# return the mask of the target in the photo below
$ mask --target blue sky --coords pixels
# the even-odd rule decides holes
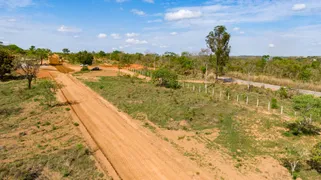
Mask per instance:
[[[171,51],[178,53],[185,51],[196,53],[206,47],[205,37],[216,25],[225,25],[231,34],[232,55],[258,55],[269,54],[273,56],[296,56],[321,55],[321,0],[189,0],[64,0],[0,0],[0,40],[6,44],[16,44],[26,49],[32,45],[37,47],[48,48],[58,52],[63,48],[68,48],[73,51],[85,50],[94,51],[102,50],[106,51],[119,50],[127,52],[153,52],[160,53]]]

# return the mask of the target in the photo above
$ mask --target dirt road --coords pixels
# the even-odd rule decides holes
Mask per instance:
[[[110,162],[118,175],[122,179],[173,179],[214,179],[206,171],[199,168],[196,163],[190,160],[179,153],[167,142],[160,139],[154,134],[147,129],[139,126],[132,121],[126,114],[120,112],[113,106],[97,94],[69,74],[64,74],[57,72],[50,72],[54,74],[56,81],[64,85],[62,91],[65,97],[69,102],[73,102],[71,106],[85,127],[100,149]]]

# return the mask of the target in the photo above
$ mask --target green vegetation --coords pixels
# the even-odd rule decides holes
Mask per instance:
[[[308,151],[312,148],[313,143],[309,144],[304,143],[316,138],[321,139],[317,136],[295,136],[290,132],[287,131],[289,124],[294,123],[301,118],[301,113],[297,108],[296,110],[299,115],[296,119],[293,112],[299,103],[302,107],[302,102],[298,103],[296,99],[301,99],[300,96],[293,96],[294,99],[281,97],[280,93],[254,87],[248,90],[247,86],[217,84],[209,86],[208,93],[204,93],[204,85],[185,83],[184,87],[177,89],[169,89],[161,87],[155,87],[153,84],[137,78],[125,76],[120,76],[116,77],[100,77],[100,82],[93,82],[85,81],[86,84],[111,102],[123,111],[135,118],[143,121],[145,127],[155,131],[155,128],[148,123],[144,122],[146,118],[162,128],[174,130],[179,129],[190,131],[202,132],[208,129],[219,129],[219,134],[217,138],[213,140],[206,141],[206,147],[210,149],[219,149],[231,155],[238,163],[234,166],[241,167],[245,159],[263,155],[269,155],[279,160],[287,167],[294,177],[298,177],[310,179],[319,178],[318,174],[311,170],[307,163],[307,159],[303,152]],[[273,98],[277,101],[279,111],[280,106],[283,106],[285,112],[289,113],[287,118],[293,119],[288,122],[283,119],[279,112],[267,114],[267,105]],[[260,106],[256,108],[256,98],[260,98]],[[215,91],[215,97],[211,96],[213,88]],[[236,102],[236,95],[239,95],[239,103]],[[186,138],[182,136],[177,138],[181,141]],[[250,101],[246,106],[247,97]],[[184,121],[184,126],[179,124]],[[201,86],[201,92],[197,91]],[[220,91],[223,96],[220,98]],[[318,128],[321,125],[316,124]],[[192,90],[194,85],[195,91]]]
[[[1,49],[0,50],[0,80],[2,80],[4,75],[7,73],[10,73],[13,67],[13,63],[14,57],[11,55],[10,54],[7,50]]]
[[[178,82],[177,79],[178,77],[176,73],[167,69],[161,68],[163,69],[159,69],[153,72],[153,82],[154,82],[159,86],[163,86],[167,88],[171,88],[175,89],[179,88]]]
[[[0,179],[46,179],[54,177],[61,179],[65,177],[72,179],[102,179],[104,175],[98,171],[91,156],[91,152],[83,144],[81,148],[76,145],[84,143],[79,132],[73,129],[73,125],[70,117],[66,111],[64,105],[57,104],[53,93],[49,89],[53,88],[53,82],[46,80],[40,80],[30,89],[26,89],[26,82],[22,80],[14,80],[6,82],[0,82],[0,142],[2,142],[0,146]],[[51,106],[48,106],[48,96],[50,100]]]
[[[216,79],[218,79],[218,76],[224,74],[223,71],[223,70],[227,63],[229,59],[229,55],[230,51],[231,48],[229,44],[230,38],[230,34],[226,32],[226,30],[225,26],[216,26],[214,29],[214,31],[211,31],[206,38],[206,41],[207,45],[215,55],[216,63],[216,69],[215,73],[216,75]]]
[[[311,167],[312,168],[316,170],[320,173],[321,173],[321,142],[320,142],[314,146],[311,151],[311,158],[309,162],[309,163]]]

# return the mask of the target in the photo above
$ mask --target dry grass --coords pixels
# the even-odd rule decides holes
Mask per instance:
[[[104,174],[99,172],[95,165],[95,162],[80,133],[74,124],[64,105],[49,106],[45,105],[44,96],[45,91],[39,86],[35,84],[31,90],[24,89],[26,88],[25,80],[15,80],[17,81],[0,82],[0,154],[0,179],[62,179],[66,178],[75,179],[105,179]]]
[[[316,91],[321,91],[321,84],[319,83],[307,83],[300,81],[295,81],[290,79],[273,77],[274,76],[256,75],[251,75],[250,77],[246,74],[241,73],[237,72],[230,72],[226,75],[233,77],[245,80],[248,80],[256,82],[261,82],[276,85],[294,88],[297,89],[302,89]]]

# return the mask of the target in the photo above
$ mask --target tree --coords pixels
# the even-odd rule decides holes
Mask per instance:
[[[31,89],[31,84],[32,80],[36,78],[37,73],[39,72],[39,68],[40,66],[38,60],[34,59],[30,59],[22,58],[19,63],[18,66],[22,71],[22,73],[28,81],[28,88]]]
[[[167,69],[163,68],[154,71],[152,78],[153,76],[153,82],[156,82],[158,86],[163,86],[167,88],[172,88],[174,89],[179,88],[178,81],[177,82],[178,77],[176,73]]]
[[[29,53],[30,55],[34,55],[36,50],[36,47],[32,45],[29,49]]]
[[[216,79],[218,79],[218,75],[221,74],[223,74],[223,69],[226,65],[229,59],[229,55],[231,47],[229,45],[230,38],[230,34],[226,32],[226,30],[225,26],[216,26],[214,29],[214,31],[209,32],[208,36],[206,37],[206,41],[207,45],[216,56]]]
[[[52,51],[51,50],[42,48],[39,48],[35,50],[35,53],[38,58],[39,56],[39,58],[41,61],[41,66],[43,63],[43,59],[48,58],[48,54]]]
[[[83,64],[92,65],[93,61],[94,58],[92,54],[87,52],[88,51],[81,51],[76,54],[76,58],[78,59],[79,63]]]
[[[69,54],[70,52],[71,51],[67,48],[63,48],[62,51],[64,54]]]
[[[13,64],[14,56],[11,56],[6,50],[0,49],[0,78],[1,80],[6,73],[10,73],[12,68],[13,68]]]

